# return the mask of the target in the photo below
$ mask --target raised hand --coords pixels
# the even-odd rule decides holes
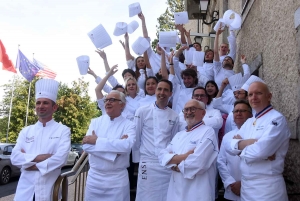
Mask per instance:
[[[103,51],[102,51],[99,49],[95,50],[95,52],[97,52],[103,60],[106,60],[107,59],[106,54],[103,49]]]
[[[242,64],[245,64],[246,62],[246,56],[245,55],[241,55],[241,60],[240,60]]]
[[[146,19],[145,18],[142,12],[138,14],[138,16],[142,21]]]
[[[117,64],[113,66],[112,66],[110,70],[108,71],[108,75],[111,76],[115,74],[118,70],[117,67],[118,69],[118,64]]]

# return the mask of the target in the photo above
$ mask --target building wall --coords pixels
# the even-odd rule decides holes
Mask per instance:
[[[300,199],[300,197],[292,194],[300,194],[300,145],[298,140],[295,140],[299,134],[299,121],[300,95],[300,86],[299,82],[300,78],[299,74],[300,70],[300,33],[294,28],[294,13],[300,5],[300,1],[290,0],[283,1],[279,0],[250,0],[247,8],[248,12],[246,12],[242,15],[243,21],[241,30],[236,32],[237,38],[237,56],[235,66],[235,71],[240,71],[240,63],[238,58],[243,54],[247,55],[247,60],[250,64],[258,54],[262,53],[263,63],[259,71],[260,77],[266,81],[273,95],[272,100],[272,105],[284,115],[288,121],[292,135],[289,150],[286,159],[284,174],[288,191],[291,195],[290,200],[295,200]],[[242,12],[241,0],[219,0],[215,10],[220,10],[220,17],[228,8],[238,13]],[[226,40],[226,34],[220,40]]]

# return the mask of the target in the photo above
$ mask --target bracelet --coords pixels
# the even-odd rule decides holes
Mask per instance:
[[[171,65],[175,65],[172,63],[168,64]]]

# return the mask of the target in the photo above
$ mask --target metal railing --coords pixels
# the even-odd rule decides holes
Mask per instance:
[[[89,167],[87,154],[84,152],[79,159],[72,169],[72,170],[61,174],[57,179],[54,185],[53,192],[53,201],[58,201],[60,196],[59,191],[60,193],[60,187],[62,187],[62,194],[61,201],[67,201],[68,199],[68,193],[69,187],[70,185],[75,184],[74,195],[74,201],[83,201],[84,197],[84,191],[86,182],[87,174]],[[68,177],[71,177],[69,176],[73,176],[73,177],[70,183],[68,183]]]

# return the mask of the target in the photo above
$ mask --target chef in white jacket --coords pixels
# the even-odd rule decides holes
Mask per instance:
[[[170,181],[167,196],[167,201],[180,201],[184,200],[193,201],[211,201],[215,200],[215,189],[216,167],[216,161],[218,153],[218,144],[214,130],[210,127],[203,124],[202,120],[205,114],[205,106],[202,102],[192,99],[186,103],[183,110],[187,124],[186,130],[181,131],[176,134],[168,146],[160,152],[159,159],[161,165],[173,169]]]
[[[218,140],[218,134],[219,130],[222,126],[223,122],[223,119],[219,110],[215,109],[209,109],[207,108],[205,109],[206,113],[204,117],[203,116],[203,121],[205,125],[212,127],[215,131],[216,137]],[[208,101],[208,95],[204,87],[197,87],[195,88],[194,88],[192,97],[191,98],[202,102],[206,105]],[[188,125],[187,124],[184,118],[184,113],[181,112],[179,116],[180,122],[180,131],[186,129],[184,128]]]
[[[159,81],[156,90],[156,101],[149,105],[140,107],[136,112],[134,120],[136,127],[136,142],[133,148],[132,147],[133,162],[139,162],[138,182],[137,185],[136,201],[165,201],[169,182],[171,174],[170,170],[164,167],[160,166],[158,159],[158,155],[162,149],[166,148],[168,144],[172,139],[173,137],[178,131],[179,122],[178,121],[178,114],[167,106],[168,101],[172,94],[172,82],[163,79]]]
[[[31,200],[44,201],[48,201],[52,200],[52,194],[53,186],[56,180],[61,173],[61,168],[66,162],[70,148],[70,129],[62,124],[58,123],[53,120],[53,114],[57,109],[56,101],[59,84],[57,81],[50,79],[41,79],[36,82],[35,91],[36,102],[35,106],[35,110],[38,117],[38,121],[36,124],[25,127],[20,133],[15,147],[12,152],[11,159],[12,164],[21,168],[21,175],[18,184],[14,200],[17,201]]]
[[[85,201],[93,201],[97,200],[112,201],[130,201],[129,182],[127,168],[129,165],[129,155],[132,147],[135,141],[135,127],[133,123],[121,115],[123,109],[124,109],[126,100],[124,94],[113,89],[106,97],[104,100],[105,104],[106,115],[96,118],[92,120],[86,135],[83,139],[83,150],[89,154],[89,161],[90,167],[87,178],[85,194]]]
[[[234,104],[233,114],[234,118],[234,122],[237,124],[237,128],[225,134],[223,138],[218,157],[217,164],[218,170],[223,182],[225,191],[224,198],[230,200],[239,201],[240,199],[241,178],[240,165],[240,160],[239,156],[233,156],[226,152],[225,147],[226,146],[230,145],[230,142],[247,119],[252,117],[252,109],[248,102],[244,100],[237,100]]]
[[[226,146],[225,150],[232,154],[239,155],[241,159],[241,163],[240,168],[242,176],[241,185],[241,200],[244,201],[270,200],[275,201],[288,201],[285,183],[282,174],[284,167],[284,160],[288,149],[290,133],[285,117],[280,113],[274,109],[270,103],[272,96],[266,84],[259,82],[255,82],[250,85],[248,92],[248,97],[251,107],[256,111],[256,115],[245,122],[235,137],[231,140],[230,147]]]

